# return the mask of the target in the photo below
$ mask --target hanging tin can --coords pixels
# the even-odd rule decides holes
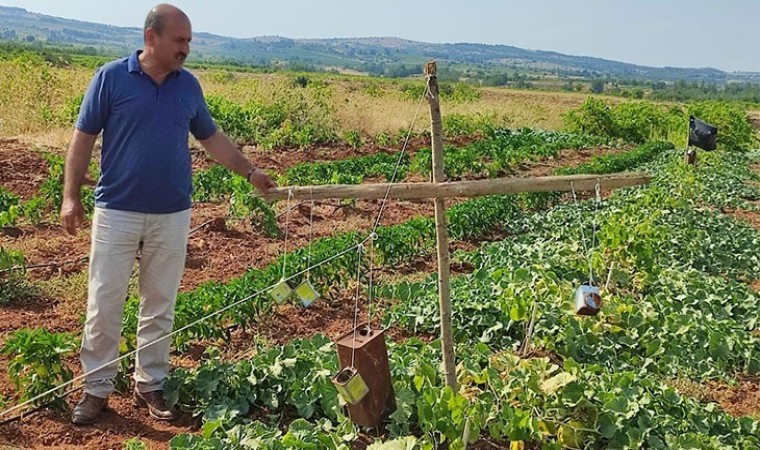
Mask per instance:
[[[581,315],[593,316],[599,313],[602,306],[602,300],[599,287],[589,283],[584,283],[578,287],[575,293],[575,310],[576,314]]]
[[[297,296],[301,301],[304,307],[309,307],[315,301],[320,298],[320,294],[310,282],[307,278],[295,288],[295,292]]]
[[[346,367],[333,377],[332,381],[339,393],[346,402],[352,405],[356,405],[369,393],[369,389],[364,380],[355,368],[351,367]]]
[[[270,291],[269,293],[272,298],[277,304],[281,304],[285,302],[291,294],[293,290],[292,289],[285,279],[283,279],[275,285]]]

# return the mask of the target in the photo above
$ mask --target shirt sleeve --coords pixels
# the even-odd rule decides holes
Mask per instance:
[[[206,101],[199,83],[196,79],[197,88],[199,92],[198,99],[198,105],[195,116],[190,120],[190,131],[197,140],[204,140],[214,135],[217,129],[216,125],[208,109]]]
[[[82,101],[77,121],[75,127],[82,132],[93,135],[99,134],[102,130],[107,122],[110,110],[110,98],[106,83],[106,71],[100,68],[92,79]]]

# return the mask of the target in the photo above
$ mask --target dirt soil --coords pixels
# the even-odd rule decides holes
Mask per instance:
[[[0,138],[0,175],[0,187],[18,196],[24,201],[36,195],[40,185],[47,179],[48,168],[47,164],[40,152],[32,151],[15,139]]]
[[[668,383],[680,393],[691,396],[702,402],[708,402],[717,403],[727,413],[736,417],[753,417],[760,420],[760,378],[756,376],[743,376],[738,377],[736,385],[729,385],[723,382],[711,381],[702,384],[690,381],[680,380]]]
[[[760,377],[743,377],[738,380],[738,386],[727,386],[723,384],[715,382],[708,384],[708,395],[715,401],[720,404],[724,411],[734,416],[739,417],[750,416],[760,420]]]
[[[65,293],[55,299],[33,294],[2,306],[3,318],[0,328],[0,345],[9,332],[28,326],[79,333],[86,303],[86,259],[89,249],[89,226],[74,237],[67,236],[57,224],[44,223],[36,226],[25,225],[0,231],[0,246],[23,251],[28,265],[56,262],[56,266],[30,270],[27,275],[32,281],[80,284],[79,289],[63,289]],[[156,422],[131,406],[128,397],[116,393],[111,399],[111,408],[98,425],[80,428],[69,425],[67,413],[46,410],[0,427],[0,441],[27,448],[72,449],[76,448],[121,449],[124,440],[138,436],[152,449],[164,449],[173,435],[197,429],[197,422],[188,416],[170,425]],[[239,277],[251,268],[265,266],[285,250],[285,240],[268,238],[241,221],[223,220],[227,214],[227,204],[202,203],[194,205],[188,255],[180,290],[189,291],[210,280],[225,282]],[[332,302],[319,302],[308,310],[286,305],[276,311],[263,329],[236,331],[224,354],[244,356],[254,336],[278,343],[323,332],[334,338],[349,330],[353,322],[353,295],[347,292],[344,297]],[[18,142],[0,139],[0,186],[26,199],[34,196],[47,175],[47,166],[40,152]],[[348,206],[326,201],[316,205],[312,230],[315,239],[354,230],[366,230],[373,225],[379,206],[379,200],[360,201]],[[377,148],[355,150],[347,147],[337,147],[275,152],[265,152],[249,148],[245,150],[260,167],[278,170],[306,161],[338,159],[385,150]],[[596,148],[579,151],[562,151],[559,157],[521,167],[517,176],[546,176],[559,166],[577,166],[597,155],[615,152],[621,149]],[[416,215],[433,216],[432,202],[389,200],[381,222],[384,225],[400,223]],[[309,206],[301,205],[290,213],[288,246],[289,250],[307,245],[309,236]],[[399,267],[381,269],[379,278],[435,271],[432,258],[420,258]],[[199,342],[189,353],[173,355],[172,364],[190,368],[200,363],[204,345]],[[12,404],[16,402],[15,392],[7,375],[8,356],[0,356],[0,391]],[[197,169],[209,166],[212,162],[196,150],[193,165]],[[481,241],[455,242],[452,249],[473,249]],[[76,357],[72,356],[66,361],[76,375],[80,370]],[[393,329],[388,332],[393,339],[405,339],[408,333]],[[412,150],[428,145],[422,138],[411,143]],[[470,269],[453,263],[452,272],[461,273]],[[67,399],[72,406],[81,394],[75,393]],[[281,228],[285,227],[286,217],[283,213],[278,221]],[[282,202],[274,207],[281,213],[286,207]],[[362,321],[366,319],[366,309],[361,310]],[[505,236],[494,235],[488,239],[499,239]],[[419,336],[425,340],[435,336]]]
[[[727,211],[732,216],[749,224],[757,229],[760,229],[760,212],[755,211],[735,210]]]

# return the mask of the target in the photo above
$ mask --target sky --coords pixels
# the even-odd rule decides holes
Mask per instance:
[[[596,57],[657,67],[712,67],[727,71],[760,71],[760,0],[561,0],[500,1],[496,0],[375,0],[370,2],[358,0],[239,0],[191,1],[175,0],[174,4],[184,10],[190,17],[194,30],[241,38],[270,35],[298,38],[365,37],[391,36],[432,43],[451,43],[462,42],[511,45],[527,49],[555,51],[566,54]],[[1,6],[18,6],[37,13],[120,26],[142,27],[145,16],[156,1],[62,0],[0,0]]]

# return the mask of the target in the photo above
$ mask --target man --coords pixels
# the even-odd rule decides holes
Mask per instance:
[[[139,282],[141,300],[137,336],[138,348],[171,332],[176,297],[184,266],[190,221],[191,167],[188,139],[189,131],[215,159],[231,170],[244,176],[261,192],[276,186],[263,172],[254,167],[216,126],[210,116],[198,80],[182,67],[190,51],[191,25],[187,16],[175,6],[160,4],[149,11],[144,28],[144,49],[126,58],[106,64],[94,76],[84,98],[67,157],[61,220],[67,232],[74,235],[85,218],[79,194],[97,135],[102,131],[101,173],[95,193],[96,203],[92,226],[87,315],[81,349],[81,362],[86,375],[84,395],[73,411],[72,422],[78,425],[92,424],[99,419],[114,388],[113,380],[117,372],[117,363],[98,369],[117,358],[127,286],[138,248],[141,252]],[[151,417],[160,420],[174,420],[178,413],[166,405],[163,395],[163,381],[168,372],[170,338],[137,352],[133,399],[136,406],[147,407]]]

